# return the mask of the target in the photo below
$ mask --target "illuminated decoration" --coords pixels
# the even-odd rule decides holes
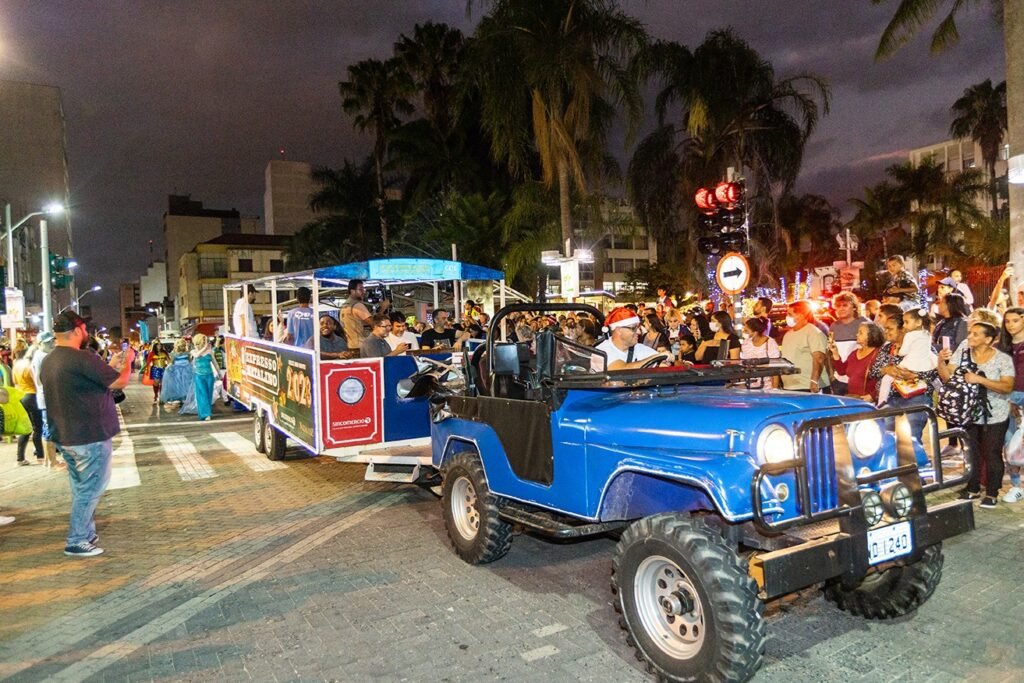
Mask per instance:
[[[316,277],[320,279],[350,280],[357,279],[384,282],[404,282],[462,280],[505,280],[503,272],[481,266],[448,260],[413,258],[393,258],[372,260],[319,268],[314,271]]]

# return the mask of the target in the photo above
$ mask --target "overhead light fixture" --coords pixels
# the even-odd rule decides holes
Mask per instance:
[[[582,263],[594,263],[594,258],[593,253],[591,249],[584,248],[580,248],[575,251],[574,255],[577,260]]]

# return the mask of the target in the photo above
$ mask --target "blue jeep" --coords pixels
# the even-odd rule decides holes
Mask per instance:
[[[601,322],[597,309],[573,304],[516,304],[500,310],[492,321],[489,339],[466,363],[466,389],[458,394],[436,393],[431,400],[433,465],[442,473],[443,518],[456,553],[472,565],[496,561],[509,551],[515,526],[562,538],[620,532],[613,563],[612,588],[629,641],[654,675],[669,681],[748,680],[761,664],[765,641],[763,602],[819,583],[838,608],[869,618],[887,619],[911,613],[933,593],[942,575],[941,540],[974,529],[973,510],[968,500],[928,505],[924,494],[964,482],[965,465],[940,461],[939,441],[956,436],[968,444],[962,429],[939,430],[931,408],[879,412],[863,401],[845,397],[750,389],[765,378],[798,372],[784,361],[765,366],[726,362],[687,369],[653,367],[662,357],[651,358],[649,369],[606,372],[604,354],[548,331],[539,333],[531,345],[499,341],[504,319],[513,312],[585,310]],[[928,417],[923,439],[913,438],[907,415],[918,410]]]

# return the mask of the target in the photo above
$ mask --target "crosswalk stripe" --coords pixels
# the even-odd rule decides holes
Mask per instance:
[[[158,438],[167,456],[171,461],[183,481],[189,481],[218,476],[210,465],[200,454],[187,438],[183,436],[159,436]]]
[[[248,439],[235,432],[210,433],[209,436],[217,440],[224,448],[241,458],[248,467],[257,472],[288,468],[286,464],[278,461],[271,461],[257,451],[254,444]]]
[[[119,405],[117,409],[118,419],[121,427],[120,444],[112,453],[112,472],[108,489],[120,489],[129,488],[142,485],[136,462],[134,444],[125,424],[124,418]]]

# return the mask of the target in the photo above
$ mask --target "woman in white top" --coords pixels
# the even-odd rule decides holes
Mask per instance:
[[[764,319],[756,317],[746,318],[743,324],[744,334],[740,350],[740,359],[781,358],[781,351],[776,341],[766,334],[767,325]],[[752,388],[772,388],[778,386],[778,377],[772,377],[768,383],[761,379],[752,384]]]

